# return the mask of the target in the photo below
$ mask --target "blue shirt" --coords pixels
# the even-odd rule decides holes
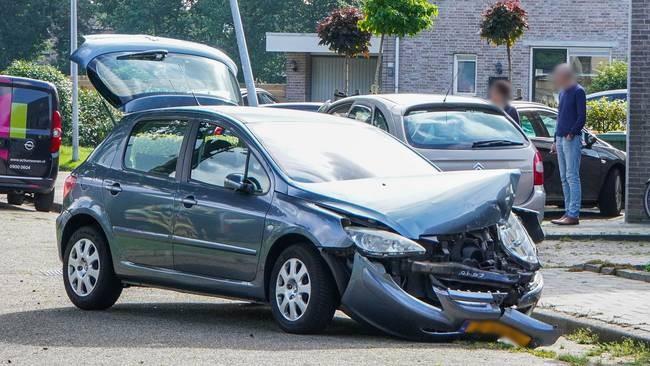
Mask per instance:
[[[520,120],[520,116],[516,108],[510,105],[507,105],[504,109],[504,110],[516,123],[520,125],[521,124]]]
[[[555,137],[565,137],[569,134],[576,136],[581,136],[586,120],[586,93],[583,87],[578,84],[576,84],[561,92],[559,98],[559,108],[557,126]]]

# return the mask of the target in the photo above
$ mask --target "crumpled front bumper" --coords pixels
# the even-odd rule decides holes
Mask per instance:
[[[348,314],[357,320],[366,323],[394,336],[416,340],[447,340],[460,337],[470,332],[482,332],[487,328],[480,324],[490,324],[510,330],[529,342],[527,346],[541,346],[554,344],[560,334],[553,326],[534,319],[514,309],[508,308],[504,310],[500,307],[500,295],[495,293],[485,293],[463,292],[437,288],[432,288],[443,308],[435,307],[412,296],[399,287],[387,273],[381,264],[374,263],[357,253],[355,256],[353,269],[349,283],[342,297],[342,305]],[[533,306],[540,297],[542,284],[541,277],[523,298],[520,307]]]

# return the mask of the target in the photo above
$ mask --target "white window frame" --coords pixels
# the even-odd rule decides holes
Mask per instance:
[[[601,55],[608,53],[609,62],[611,65],[613,47],[602,47],[586,46],[582,47],[577,45],[567,46],[562,46],[560,45],[556,47],[550,46],[530,46],[529,71],[529,88],[528,99],[532,102],[535,76],[535,72],[533,63],[535,50],[552,49],[558,49],[566,50],[567,57],[565,62],[570,64],[571,56],[576,56],[587,55],[591,56],[595,53],[601,53]]]
[[[477,55],[473,54],[454,54],[453,75],[453,94],[455,95],[476,96],[478,87],[478,64]],[[459,62],[475,62],[474,93],[466,93],[458,91],[458,66]]]

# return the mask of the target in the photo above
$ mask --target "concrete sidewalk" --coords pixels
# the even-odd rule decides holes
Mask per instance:
[[[590,328],[601,335],[602,340],[611,340],[622,337],[629,337],[650,342],[650,283],[631,280],[589,272],[570,272],[566,268],[543,270],[545,282],[544,294],[538,307],[537,317],[569,330],[580,328]]]
[[[544,231],[547,239],[595,240],[599,239],[616,240],[645,241],[650,241],[650,224],[631,224],[625,223],[624,216],[620,216],[615,218],[589,217],[581,220],[580,226],[560,226],[552,224],[550,221],[544,221],[542,225]]]

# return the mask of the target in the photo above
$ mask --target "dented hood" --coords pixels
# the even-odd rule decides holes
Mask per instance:
[[[375,220],[390,227],[405,237],[417,239],[423,236],[453,234],[474,230],[493,225],[509,215],[514,201],[514,189],[517,185],[520,174],[517,170],[490,170],[488,171],[467,171],[443,173],[428,176],[389,178],[377,178],[332,182],[302,184],[290,190],[291,195],[312,201],[324,207],[349,215]]]

